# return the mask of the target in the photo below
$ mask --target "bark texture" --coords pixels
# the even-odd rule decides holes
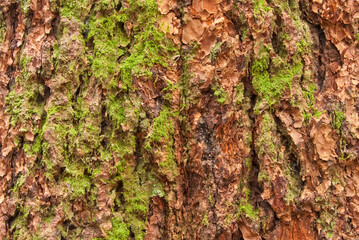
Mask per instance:
[[[359,176],[358,153],[359,125],[359,1],[353,0],[164,0],[0,0],[0,239],[212,239],[227,240],[294,239],[359,239]]]

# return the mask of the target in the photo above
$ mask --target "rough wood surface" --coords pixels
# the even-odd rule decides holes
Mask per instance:
[[[355,0],[160,0],[0,0],[0,239],[188,239],[250,240],[271,239],[291,240],[306,239],[359,239],[359,182],[358,148],[359,128],[359,2]]]

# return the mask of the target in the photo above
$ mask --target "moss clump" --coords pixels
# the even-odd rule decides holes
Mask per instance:
[[[221,42],[217,42],[213,48],[211,50],[210,54],[210,58],[213,64],[215,62],[221,50],[221,46],[222,44]]]
[[[301,178],[300,173],[296,170],[291,168],[288,161],[283,162],[284,175],[286,178],[288,183],[288,187],[285,196],[285,200],[287,204],[293,203],[296,204],[301,191]]]
[[[149,135],[145,146],[146,150],[151,151],[154,146],[162,145],[162,149],[153,151],[155,154],[160,155],[163,150],[165,155],[165,156],[159,164],[159,166],[164,172],[168,172],[172,177],[176,177],[178,174],[177,169],[177,165],[174,158],[174,149],[173,151],[174,143],[173,136],[174,132],[174,128],[171,117],[172,119],[173,114],[168,107],[163,107],[161,112],[159,116],[153,120],[153,126],[151,134]]]
[[[10,125],[15,126],[18,121],[23,108],[22,109],[23,101],[22,96],[17,94],[15,91],[11,91],[5,99],[5,104],[7,107],[5,111],[5,113],[10,113],[11,115]]]
[[[21,0],[19,1],[21,10],[25,13],[25,15],[27,14],[30,8],[30,0]]]
[[[255,146],[259,157],[261,157],[267,154],[274,160],[276,161],[277,159],[277,152],[276,141],[275,143],[272,133],[277,130],[276,129],[276,125],[274,120],[270,113],[266,112],[265,112],[263,116],[262,124],[260,133],[257,139],[256,146]]]
[[[114,73],[118,72],[120,67],[118,61],[118,60],[126,51],[123,47],[128,46],[129,40],[125,33],[121,29],[121,24],[127,19],[122,16],[114,12],[111,15],[98,18],[99,17],[93,17],[89,24],[89,28],[88,39],[91,39],[94,45],[93,57],[91,66],[94,76],[102,82],[106,83],[113,78]]]
[[[308,53],[311,48],[311,46],[305,39],[301,39],[300,41],[296,43],[297,49],[297,54],[301,55],[301,56],[307,53]]]
[[[259,220],[259,209],[254,209],[252,205],[249,202],[249,197],[251,192],[249,188],[245,187],[244,188],[244,198],[241,199],[240,202],[236,216],[237,219],[244,214],[246,216],[254,222],[256,222],[256,224]]]
[[[216,85],[213,85],[211,89],[212,89],[213,92],[214,90],[214,95],[219,103],[222,104],[224,104],[227,100],[227,94],[225,90],[220,86],[218,84],[214,84]]]
[[[323,233],[330,239],[333,237],[336,223],[335,218],[336,218],[336,214],[331,212],[331,211],[325,209],[320,212],[320,216],[317,220],[316,218],[317,223],[321,225]]]
[[[89,27],[89,39],[92,39],[94,44],[94,54],[92,62],[92,68],[95,76],[103,81],[112,80],[110,87],[119,86],[123,89],[132,89],[132,76],[141,76],[152,77],[151,67],[156,64],[166,67],[172,52],[176,51],[171,42],[165,38],[165,33],[160,30],[157,24],[160,16],[157,6],[157,2],[153,0],[146,1],[130,0],[127,9],[124,5],[118,13],[112,8],[111,13],[105,12],[99,16],[95,16],[90,20]],[[133,23],[131,41],[128,34],[123,30],[123,26],[128,21]],[[121,79],[121,84],[119,85],[113,76],[119,74]],[[102,10],[107,7],[100,5]],[[129,42],[133,43],[128,48]]]
[[[121,124],[127,122],[125,121],[129,121],[129,118],[126,119],[126,112],[128,111],[125,105],[134,107],[133,108],[135,112],[136,111],[136,107],[131,104],[127,98],[123,96],[112,95],[112,94],[108,97],[107,102],[108,100],[107,107],[107,111],[111,119],[115,129],[116,129],[120,128]]]
[[[189,109],[190,105],[194,104],[199,101],[198,100],[200,95],[201,95],[197,87],[198,86],[192,86],[191,83],[191,79],[193,75],[190,71],[191,67],[189,62],[192,60],[199,48],[199,44],[196,42],[192,42],[188,51],[182,51],[181,54],[183,56],[182,71],[181,77],[178,86],[181,92],[181,111],[186,111]],[[187,114],[182,114],[185,115]]]
[[[157,185],[156,182],[144,179],[151,179],[151,176],[147,173],[142,161],[137,168],[137,169],[129,163],[122,161],[122,168],[118,170],[118,178],[123,184],[123,192],[122,190],[123,200],[116,198],[116,203],[120,208],[120,213],[124,216],[123,221],[120,219],[115,220],[112,224],[113,228],[112,233],[113,233],[113,237],[127,236],[127,230],[130,229],[134,235],[136,240],[143,239],[145,231],[146,225],[145,221],[148,215],[150,198],[154,190],[154,185]],[[116,217],[119,213],[113,213]],[[116,238],[109,238],[114,239]]]
[[[267,4],[266,0],[253,0],[253,3],[254,17],[257,18],[264,13],[274,10]]]
[[[112,231],[108,232],[107,235],[106,239],[109,240],[127,240],[130,234],[130,231],[126,223],[124,223],[120,217],[116,217],[118,218],[112,218],[111,221],[112,227]]]
[[[202,224],[206,227],[210,226],[209,225],[208,216],[207,215],[207,211],[203,217],[202,222]]]
[[[1,12],[0,14],[0,44],[4,42],[6,35],[6,24],[3,18],[3,14]]]
[[[331,124],[332,128],[336,130],[339,133],[341,131],[342,125],[345,120],[345,111],[339,108],[336,111],[335,109],[332,115],[331,113]]]
[[[81,28],[84,29],[85,27],[84,20],[89,12],[91,7],[90,1],[86,0],[79,0],[75,1],[71,0],[64,0],[60,2],[60,15],[69,19],[73,19],[72,18],[76,19]]]
[[[314,94],[316,87],[314,83],[309,85],[309,90],[303,90],[302,92],[303,96],[306,101],[308,108],[309,109],[303,110],[303,111],[302,115],[304,119],[304,123],[308,123],[311,118],[314,117],[318,118],[319,116],[325,112],[326,111],[318,111],[318,109],[314,107],[315,105],[315,99]]]
[[[237,104],[241,105],[243,103],[244,97],[244,84],[241,82],[239,82],[236,88],[236,91],[235,100],[237,103]]]
[[[20,64],[21,74],[16,80],[16,84],[19,86],[18,89],[11,89],[11,90],[5,100],[6,110],[4,111],[12,116],[10,122],[12,126],[15,126],[20,119],[23,124],[27,120],[32,120],[34,125],[36,126],[35,119],[41,119],[41,116],[43,113],[44,102],[39,103],[39,99],[42,99],[44,94],[44,86],[34,81],[30,78],[31,73],[29,72],[28,67],[32,59],[31,57],[28,58],[23,56],[20,60]]]
[[[153,129],[151,134],[149,138],[151,142],[155,142],[153,141],[159,142],[163,139],[166,140],[170,140],[174,132],[174,128],[170,118],[172,114],[168,107],[164,107],[160,113],[158,117],[153,120]]]
[[[21,239],[28,240],[32,239],[32,236],[28,233],[27,224],[27,220],[30,213],[30,207],[28,206],[19,206],[18,204],[19,213],[17,217],[15,219],[11,224],[10,231],[12,233],[13,239]]]
[[[269,63],[269,56],[270,48],[263,46],[259,52],[257,57],[252,66],[252,71],[253,79],[252,83],[255,90],[261,98],[265,100],[269,106],[275,104],[281,96],[283,91],[287,88],[291,88],[292,81],[295,76],[299,75],[302,71],[302,64],[300,60],[292,64],[289,64],[284,60],[279,57],[272,60],[273,64],[272,68],[270,68]]]
[[[92,179],[86,173],[87,169],[85,165],[80,162],[69,161],[65,161],[64,163],[67,176],[64,177],[65,182],[69,184],[71,188],[71,196],[74,198],[78,197],[83,196],[88,192],[90,191],[91,187]]]
[[[261,170],[258,174],[258,182],[268,182],[270,179],[268,174],[265,170]]]
[[[214,203],[213,198],[211,194],[209,194],[208,199],[211,207],[215,206],[214,205]]]
[[[131,7],[127,11],[128,16],[137,16],[136,24],[133,29],[135,34],[133,38],[134,45],[131,48],[130,55],[121,62],[121,79],[126,86],[131,86],[132,80],[132,72],[136,75],[144,75],[149,77],[153,74],[149,70],[153,65],[158,64],[167,67],[167,61],[171,55],[171,53],[176,51],[171,42],[165,37],[165,33],[159,30],[156,24],[160,16],[158,10],[157,4],[156,0],[142,1],[131,0],[129,3]]]

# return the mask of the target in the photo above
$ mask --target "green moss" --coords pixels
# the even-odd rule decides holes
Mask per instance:
[[[224,223],[225,226],[229,226],[231,223],[233,219],[233,215],[230,213],[228,213],[225,218]]]
[[[29,57],[23,56],[20,59],[20,63],[19,63],[20,65],[22,78],[25,82],[26,81],[29,79],[29,74],[28,67],[30,63],[32,60],[32,56]]]
[[[94,45],[94,52],[91,66],[94,76],[104,83],[112,79],[114,73],[119,71],[120,66],[119,65],[117,59],[122,56],[125,52],[124,48],[119,48],[119,45],[123,47],[128,45],[129,40],[125,34],[121,31],[120,24],[125,20],[121,15],[113,14],[99,18],[94,16],[89,23],[89,30],[88,39],[91,39]]]
[[[120,217],[116,218],[112,218],[111,221],[112,227],[112,231],[108,232],[107,235],[106,239],[111,240],[127,240],[130,234],[130,231],[126,223],[124,223]]]
[[[301,178],[298,172],[296,172],[288,167],[286,167],[285,174],[286,177],[288,182],[288,186],[287,191],[285,195],[285,200],[287,204],[294,203],[292,204],[297,204],[297,199],[299,198],[301,190],[300,184],[301,182]]]
[[[156,184],[154,184],[152,190],[151,197],[160,196],[158,197],[164,198],[166,197],[166,193],[165,192],[162,184],[160,183]]]
[[[209,194],[208,199],[211,207],[215,206],[214,205],[213,199],[211,194]]]
[[[330,170],[330,175],[332,179],[332,185],[334,186],[338,184],[341,184],[344,188],[346,184],[346,183],[344,178],[341,173],[339,169],[335,167],[332,167]]]
[[[258,174],[258,182],[268,182],[270,180],[268,174],[265,170],[261,170]]]
[[[245,187],[244,188],[244,198],[241,198],[240,202],[236,216],[237,220],[240,216],[245,216],[252,220],[254,222],[258,222],[259,220],[259,209],[254,209],[252,205],[249,202],[249,197],[251,192],[249,188]]]
[[[211,89],[212,89],[213,92],[214,90],[214,95],[219,103],[222,104],[224,104],[227,100],[227,94],[225,90],[220,86],[216,84],[214,85],[213,85]]]
[[[146,219],[148,215],[150,200],[151,197],[157,196],[166,198],[166,195],[162,185],[152,174],[152,170],[151,166],[147,166],[147,161],[145,156],[142,158],[135,164],[132,157],[136,148],[136,136],[131,132],[120,132],[116,134],[117,130],[110,138],[111,145],[115,146],[108,149],[103,149],[101,153],[111,159],[113,154],[116,158],[120,158],[120,160],[116,165],[117,172],[116,176],[112,178],[115,182],[121,181],[123,186],[121,192],[122,197],[115,199],[116,205],[119,206],[119,210],[115,212],[112,224],[113,228],[108,234],[108,239],[127,239],[130,229],[136,239],[144,239],[144,235],[146,226]]]
[[[270,49],[264,46],[261,49],[252,66],[253,84],[254,89],[261,98],[266,100],[267,104],[270,106],[276,103],[281,96],[283,91],[288,88],[291,88],[292,81],[295,76],[299,75],[302,71],[302,65],[301,61],[297,61],[297,62],[293,64],[289,64],[284,60],[278,57],[273,60],[274,68],[270,68],[269,63],[269,53]]]
[[[300,41],[296,43],[297,49],[297,53],[302,56],[302,55],[306,54],[310,51],[311,47],[311,46],[305,39],[301,39]]]
[[[160,141],[164,138],[165,140],[169,140],[172,136],[174,132],[174,127],[170,118],[171,118],[172,114],[168,107],[164,107],[160,113],[158,117],[153,120],[153,130],[151,135],[150,136],[150,140],[159,142]]]
[[[163,107],[161,112],[159,116],[153,120],[153,126],[151,134],[149,135],[145,145],[146,150],[150,151],[154,146],[158,146],[158,144],[162,144],[162,149],[165,153],[165,158],[159,163],[159,167],[165,172],[168,172],[175,177],[178,175],[177,169],[177,165],[174,158],[174,152],[173,148],[174,142],[173,137],[174,131],[174,127],[172,121],[173,114],[168,107]],[[154,154],[160,154],[159,150],[155,150]]]
[[[252,133],[250,132],[249,132],[245,139],[245,144],[247,148],[251,148],[252,143],[253,141],[252,137]]]
[[[258,221],[259,219],[259,209],[254,210],[252,205],[251,205],[247,202],[245,200],[241,200],[240,209],[239,207],[239,212],[240,214],[245,213],[245,215],[253,221]]]
[[[266,1],[267,0],[253,0],[253,7],[254,13],[254,17],[257,18],[264,13],[274,10],[270,7],[269,7]]]
[[[145,221],[148,214],[150,198],[154,190],[153,189],[150,182],[145,182],[141,184],[141,175],[147,173],[139,171],[134,174],[132,166],[124,166],[124,169],[121,173],[120,177],[123,182],[123,195],[125,203],[118,202],[119,206],[123,205],[121,208],[126,216],[124,220],[131,229],[135,235],[135,239],[144,239],[144,230],[146,227]]]
[[[90,2],[86,0],[79,0],[75,1],[71,0],[62,0],[60,4],[60,15],[69,19],[75,18],[82,28],[86,27],[85,26],[83,22],[86,17],[86,16],[90,10],[91,6]]]
[[[274,120],[270,113],[266,112],[265,112],[263,116],[262,124],[260,133],[257,139],[257,141],[255,147],[259,157],[261,157],[266,154],[270,155],[270,156],[275,162],[277,159],[277,148],[272,135],[272,132],[276,131],[276,125]]]
[[[88,193],[91,187],[91,179],[87,176],[85,176],[83,172],[77,171],[77,173],[76,175],[72,175],[64,178],[65,182],[66,182],[71,185],[72,197],[76,198],[77,197],[84,196],[87,191]]]
[[[16,181],[13,188],[11,190],[13,194],[18,195],[19,195],[19,192],[21,187],[24,183],[26,179],[26,175],[22,174],[21,175],[17,177]]]
[[[21,74],[17,77],[16,82],[16,86],[11,87],[9,94],[5,98],[5,104],[6,108],[5,112],[11,116],[10,120],[11,126],[15,126],[20,120],[23,126],[23,132],[29,131],[31,130],[28,123],[24,123],[29,119],[32,123],[34,129],[38,124],[38,119],[41,119],[44,112],[44,102],[39,102],[39,99],[43,98],[44,92],[44,86],[30,78],[31,73],[29,72],[28,67],[32,59],[31,57],[28,58],[23,56],[20,59],[20,63]]]
[[[6,27],[6,23],[3,17],[3,13],[0,13],[0,44],[4,42],[6,35],[7,28]]]
[[[320,111],[316,108],[315,107],[315,99],[314,94],[316,89],[316,85],[313,83],[309,85],[308,90],[303,90],[302,93],[303,96],[306,101],[307,105],[307,109],[303,110],[302,111],[302,115],[304,119],[304,123],[307,124],[312,117],[316,117],[317,118],[326,111]]]
[[[6,107],[5,113],[7,113],[11,114],[11,118],[10,123],[14,127],[19,119],[21,111],[22,113],[22,108],[23,100],[21,95],[16,94],[16,92],[15,91],[11,91],[5,99],[5,103]]]
[[[344,110],[343,110],[338,107],[338,109],[333,111],[335,112],[332,114],[331,115],[331,124],[332,128],[336,130],[337,132],[341,131],[342,125],[345,120],[345,114]]]
[[[207,213],[205,213],[204,217],[203,215],[202,224],[206,227],[210,226],[209,225],[209,223]]]
[[[245,160],[246,165],[248,169],[248,171],[250,171],[252,166],[252,162],[250,158],[248,157],[246,157]]]
[[[156,26],[160,16],[157,6],[157,2],[153,0],[144,1],[130,0],[128,8],[124,7],[119,12],[113,11],[109,14],[107,13],[100,16],[93,17],[90,21],[89,26],[89,39],[92,39],[94,44],[94,54],[92,62],[92,68],[95,76],[103,82],[111,80],[110,86],[119,86],[123,89],[132,89],[132,76],[139,76],[152,77],[151,67],[156,64],[166,67],[172,52],[176,51],[171,42],[165,37],[165,33]],[[130,40],[125,32],[120,28],[121,24],[125,24],[129,19],[134,24],[132,30],[132,39]],[[121,80],[121,84],[117,85],[117,79],[113,76],[119,72]],[[130,47],[126,49],[130,42],[132,43]],[[106,8],[106,6],[101,6],[101,8]],[[122,60],[117,60],[122,56]]]
[[[210,54],[210,58],[213,64],[215,62],[221,50],[221,46],[222,44],[221,42],[217,42],[213,48],[211,50]]]
[[[25,15],[27,14],[30,8],[30,0],[19,0],[21,10],[25,13]]]
[[[317,223],[321,225],[322,226],[322,230],[326,236],[329,238],[327,239],[331,239],[334,234],[335,225],[336,225],[335,217],[336,214],[331,212],[327,210],[323,210],[320,212],[320,216],[317,220],[316,218]]]
[[[17,208],[18,206],[19,213],[13,222],[11,223],[10,228],[10,232],[12,232],[13,239],[22,239],[26,240],[28,239],[32,239],[28,232],[27,225],[27,221],[30,211],[30,207],[28,206],[22,206],[18,205]]]
[[[237,104],[241,105],[243,103],[244,97],[244,84],[241,82],[239,82],[236,88],[236,93],[235,100],[237,103]]]
[[[187,111],[191,105],[196,103],[198,100],[201,94],[197,86],[192,86],[191,84],[191,80],[193,76],[193,75],[190,71],[190,62],[196,54],[199,48],[199,46],[197,42],[192,42],[188,51],[184,52],[184,51],[181,52],[181,56],[183,56],[182,71],[182,72],[179,84],[179,88],[181,92],[181,111]]]

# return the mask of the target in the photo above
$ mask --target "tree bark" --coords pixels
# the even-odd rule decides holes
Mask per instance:
[[[0,239],[218,239],[223,240],[288,239],[359,239],[359,169],[358,164],[359,112],[357,104],[359,100],[359,2],[355,0],[222,0],[164,1],[144,0],[0,0],[0,17]]]

